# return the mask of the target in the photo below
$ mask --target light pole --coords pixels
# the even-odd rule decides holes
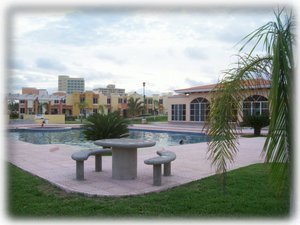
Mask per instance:
[[[146,106],[145,91],[145,82],[143,82],[143,94],[144,102],[143,113],[142,124],[145,124],[146,122],[145,116],[146,110]]]
[[[143,114],[147,113],[146,112],[146,106],[145,93],[145,82],[143,82],[143,91],[144,105],[144,110]]]

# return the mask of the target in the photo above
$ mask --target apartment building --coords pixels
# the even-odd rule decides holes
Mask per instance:
[[[112,94],[116,94],[121,96],[125,95],[125,89],[117,88],[116,88],[114,84],[110,84],[105,87],[107,88],[97,88],[92,90],[98,92],[105,94],[103,95],[110,96]]]
[[[162,93],[161,95],[157,94],[153,94],[152,96],[145,96],[145,113],[148,114],[162,115],[167,115],[168,111],[168,98],[174,94],[171,92],[167,93]],[[144,102],[144,96],[135,92],[131,92],[133,93],[128,93],[128,99],[132,97],[134,99],[135,99],[139,98],[141,102]]]
[[[22,90],[22,94],[35,95],[48,95],[48,93],[46,89],[39,89],[32,87],[23,87]]]
[[[10,101],[18,101],[19,103],[19,114],[21,119],[24,115],[30,115],[51,114],[65,114],[69,115],[72,114],[72,108],[66,104],[66,95],[60,95],[53,93],[55,94],[50,95],[47,93],[31,94],[26,93],[28,94],[9,94],[6,98]]]
[[[10,94],[7,96],[7,100],[12,101],[18,101],[19,105],[19,114],[21,119],[25,115],[56,115],[79,116],[81,115],[86,116],[96,113],[106,113],[117,111],[124,117],[128,117],[128,101],[132,96],[134,99],[139,98],[143,102],[144,100],[142,95],[135,92],[127,94],[125,93],[125,89],[116,89],[114,85],[108,85],[107,92],[99,90],[95,91],[74,91],[70,94],[63,90],[59,90],[59,91],[49,95],[46,89],[39,89],[31,87],[26,87],[22,88],[22,94]],[[172,95],[172,93],[168,93],[161,95],[145,96],[145,104],[146,114],[166,114],[168,109],[167,104],[168,100],[168,96]],[[67,76],[59,76],[62,77],[69,77]]]
[[[71,94],[75,92],[81,92],[81,93],[85,91],[85,85],[84,78],[72,78],[68,76],[64,75],[60,75],[59,77],[58,75],[58,91],[64,91],[68,94]]]
[[[75,92],[70,95],[68,95],[67,100],[67,105],[73,106],[72,107],[72,115],[75,116],[79,116],[81,115],[88,116],[94,113],[98,113],[101,109],[100,110],[100,105],[104,103],[106,99],[106,96],[96,93],[92,91],[87,91],[82,93],[80,92]]]

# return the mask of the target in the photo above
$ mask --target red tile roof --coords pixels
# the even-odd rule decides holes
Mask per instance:
[[[175,92],[180,93],[187,93],[204,92],[208,92],[213,91],[213,89],[219,84],[212,84],[208,85],[205,85],[192,87],[190,88],[180,89],[174,90]],[[250,88],[270,88],[271,84],[271,82],[270,80],[260,79],[251,79],[253,80],[249,80],[245,81],[245,85],[249,87]]]

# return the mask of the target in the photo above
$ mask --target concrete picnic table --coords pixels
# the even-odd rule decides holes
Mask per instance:
[[[94,144],[105,147],[112,147],[112,178],[120,180],[129,180],[137,178],[137,148],[151,147],[155,145],[157,142],[139,139],[119,138],[114,139],[103,139],[95,141]]]

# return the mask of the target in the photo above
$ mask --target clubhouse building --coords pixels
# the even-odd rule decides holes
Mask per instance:
[[[174,90],[177,94],[170,97],[168,101],[169,105],[168,112],[168,122],[187,123],[201,123],[207,121],[208,116],[213,95],[213,93],[217,84],[212,84],[210,85],[206,85],[193,87],[182,89]],[[241,103],[243,107],[243,111],[237,113],[239,122],[243,120],[240,115],[246,116],[247,115],[259,115],[269,112],[269,106],[268,99],[271,83],[269,80],[260,79],[245,81],[245,90],[242,91],[242,96]]]

